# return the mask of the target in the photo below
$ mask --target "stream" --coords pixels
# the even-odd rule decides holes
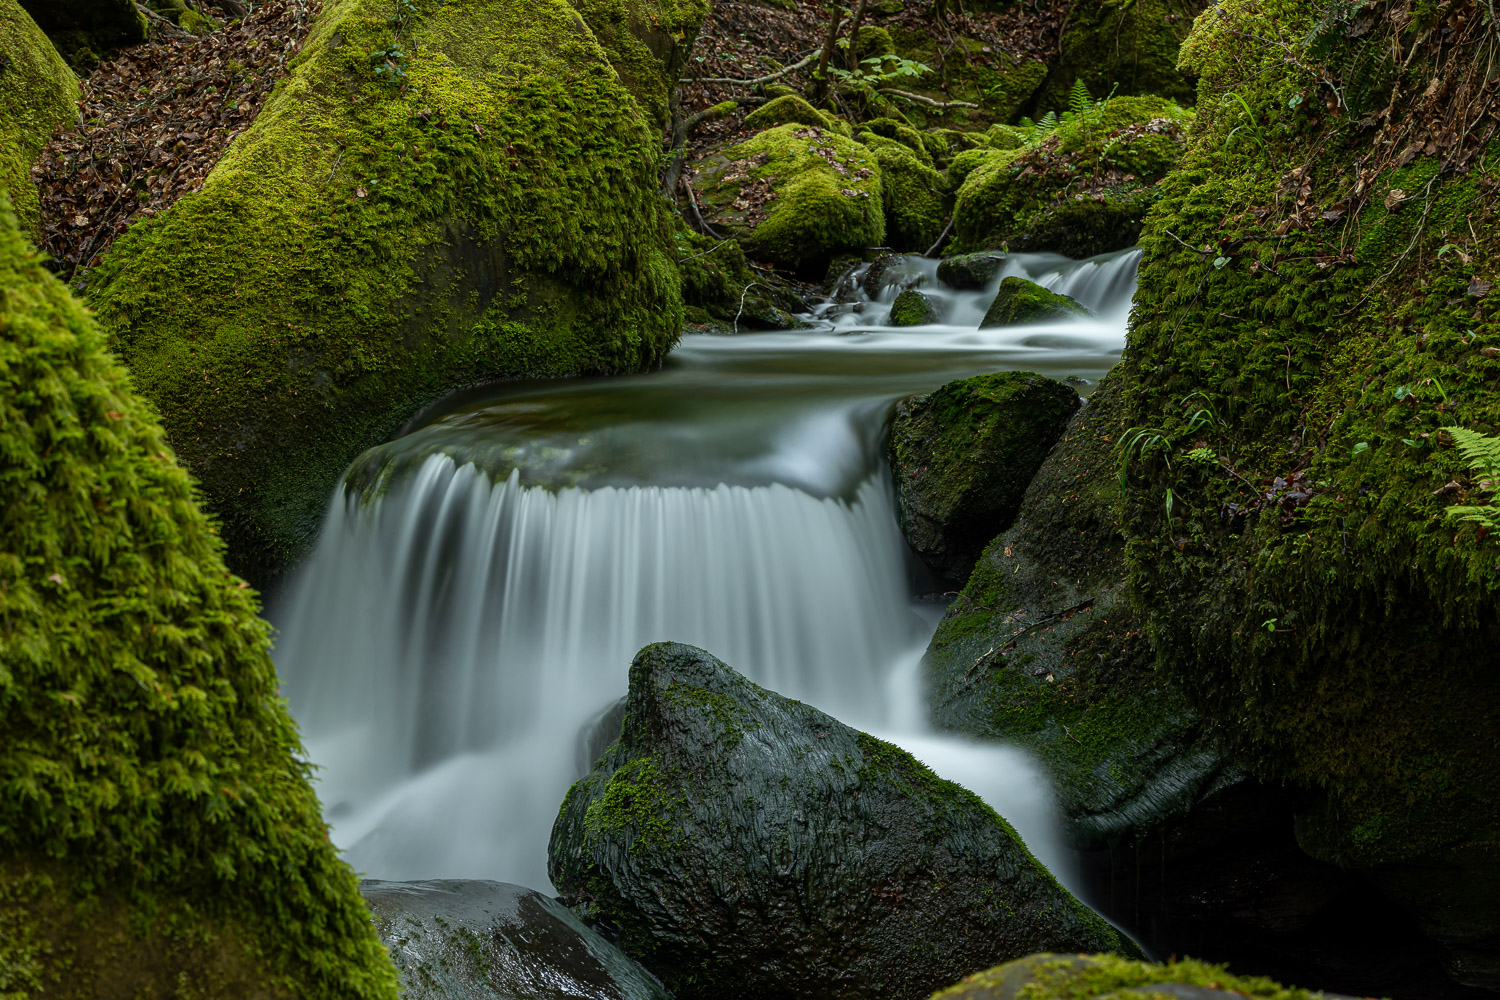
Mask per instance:
[[[927,724],[917,667],[943,606],[919,595],[931,589],[897,529],[882,436],[894,401],[972,374],[1020,368],[1070,380],[1083,395],[1119,359],[1139,255],[1130,251],[1079,263],[1047,255],[1012,255],[987,291],[957,292],[937,287],[934,262],[909,258],[900,270],[940,301],[941,324],[900,329],[885,326],[896,287],[818,306],[810,330],[685,338],[660,370],[633,376],[508,383],[456,395],[423,413],[397,438],[355,461],[332,501],[314,554],[270,603],[282,689],[302,730],[335,841],[360,873],[382,879],[483,878],[547,889],[546,850],[551,827],[569,784],[588,770],[596,722],[625,694],[630,659],[645,643],[675,639],[705,648],[758,683],[903,746],[939,773],[977,792],[1016,827],[1033,851],[1066,884],[1076,884],[1057,832],[1052,792],[1037,766],[1018,750],[933,734]],[[987,330],[977,328],[1001,276],[1028,276],[1091,307],[1098,320]]]

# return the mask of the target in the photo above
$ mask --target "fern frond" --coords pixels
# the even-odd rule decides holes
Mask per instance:
[[[1055,130],[1058,124],[1058,117],[1055,112],[1049,110],[1036,124],[1039,131],[1043,135],[1048,134]]]
[[[1075,115],[1082,115],[1092,109],[1094,105],[1092,96],[1086,84],[1080,77],[1074,81],[1070,94],[1069,103],[1069,111]]]
[[[1467,428],[1453,426],[1446,429],[1452,436],[1460,452],[1473,469],[1490,479],[1500,479],[1500,437],[1491,437]]]

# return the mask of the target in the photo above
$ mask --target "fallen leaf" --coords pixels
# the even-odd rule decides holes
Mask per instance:
[[[1484,298],[1490,293],[1492,286],[1491,282],[1482,280],[1476,277],[1471,280],[1467,290],[1468,295],[1477,298]]]
[[[1408,197],[1403,189],[1395,188],[1388,193],[1384,201],[1384,205],[1387,211],[1392,211],[1405,201]]]

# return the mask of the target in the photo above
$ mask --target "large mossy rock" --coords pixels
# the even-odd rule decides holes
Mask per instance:
[[[1041,953],[981,972],[933,995],[932,1000],[1107,1000],[1142,1000],[1146,998],[1170,998],[1178,1000],[1353,1000],[1336,994],[1285,987],[1267,978],[1232,975],[1226,968],[1188,959],[1158,964],[1106,955],[1074,955]]]
[[[967,152],[954,163],[963,169],[954,205],[954,238],[948,252],[958,254],[990,249],[1057,252],[1076,259],[1127,248],[1135,244],[1147,211],[1156,201],[1158,184],[1180,159],[1192,112],[1166,100],[1152,97],[1117,97],[1067,119],[1052,132],[1040,136],[1033,130],[1002,127],[992,130],[988,152]]]
[[[710,223],[735,234],[748,256],[804,274],[822,276],[833,257],[882,245],[886,235],[882,180],[875,156],[867,147],[830,129],[789,123],[763,131],[744,143],[713,153],[695,163],[692,171]]]
[[[606,51],[622,82],[660,128],[668,122],[670,95],[680,79],[699,30],[710,9],[710,0],[567,0],[584,19],[589,29]]]
[[[548,868],[556,888],[597,923],[619,934],[622,948],[659,976],[680,1000],[729,996],[917,998],[976,969],[1044,947],[1068,951],[1129,948],[1102,920],[1070,896],[1031,856],[1009,825],[970,792],[938,778],[909,755],[806,706],[759,688],[700,649],[662,643],[642,650],[631,666],[629,695],[620,737],[566,797],[552,835]]]
[[[21,0],[20,6],[24,7],[69,61],[81,67],[91,65],[113,50],[145,41],[148,34],[148,23],[145,15],[132,0]]]
[[[1081,851],[1136,841],[1240,778],[1208,741],[1203,725],[1184,699],[1157,675],[1142,616],[1126,599],[1124,546],[1113,507],[1120,499],[1114,449],[1123,431],[1119,379],[1112,376],[1085,402],[1028,487],[1015,522],[988,545],[959,596],[940,623],[922,664],[933,722],[940,729],[1024,747],[1045,764],[1057,790],[1071,844]]]
[[[1469,131],[1467,44],[1489,44],[1487,21],[1473,4],[1443,46],[1427,34],[1446,13],[1409,19],[1400,4],[1377,2],[1352,13],[1320,2],[1219,4],[1200,19],[1183,55],[1202,75],[1201,108],[1183,165],[1167,178],[1142,240],[1144,258],[1122,373],[1126,426],[1143,430],[1122,443],[1128,487],[1122,508],[1132,577],[1161,665],[1259,776],[1309,788],[1316,801],[1299,815],[1299,842],[1314,856],[1363,871],[1415,911],[1461,981],[1500,987],[1500,777],[1500,669],[1500,546],[1492,533],[1445,516],[1445,506],[1490,501],[1444,427],[1494,433],[1500,295],[1495,295],[1497,151]],[[1295,64],[1280,50],[1245,50],[1243,38],[1289,38]],[[1344,111],[1328,115],[1320,103],[1330,80],[1339,80]]]
[[[1027,279],[1013,276],[1002,279],[995,295],[980,324],[981,330],[1018,325],[1051,323],[1091,317],[1090,311],[1068,296],[1057,293]]]
[[[1067,110],[1074,82],[1081,79],[1093,94],[1151,95],[1189,102],[1195,97],[1195,85],[1191,73],[1179,67],[1179,51],[1198,14],[1211,5],[1209,0],[1137,0],[1125,4],[1094,1],[1069,4],[1056,56],[1049,64],[1046,79],[1037,92],[1035,106],[1039,112]]]
[[[486,881],[443,880],[405,883],[366,881],[359,886],[398,971],[404,1000],[553,1000],[560,997],[596,997],[608,1000],[672,1000],[656,979],[557,901],[525,887]]]
[[[889,325],[895,327],[921,326],[937,322],[938,316],[936,306],[928,296],[915,288],[909,288],[900,292],[892,303],[889,318]]]
[[[0,576],[0,965],[0,989],[10,995],[73,998],[171,996],[395,1000],[395,974],[371,926],[353,875],[329,842],[297,734],[283,702],[253,593],[224,569],[222,542],[195,502],[193,484],[169,450],[155,415],[110,353],[95,322],[23,242],[0,194]]]
[[[908,143],[867,131],[860,134],[860,141],[873,153],[880,172],[886,221],[886,243],[895,250],[922,253],[931,247],[941,234],[948,216],[948,198],[944,190],[944,179],[933,167],[932,160],[918,138]],[[905,129],[915,137],[915,130]]]
[[[961,586],[987,542],[1011,525],[1028,485],[1080,403],[1076,391],[1061,383],[1031,372],[1003,372],[954,381],[929,394],[907,398],[898,403],[891,424],[890,461],[896,485],[899,524],[908,542],[928,567],[947,582]]]
[[[943,259],[938,266],[936,274],[938,281],[952,289],[977,291],[982,290],[995,280],[1005,265],[1006,255],[998,252],[981,252],[970,254],[963,254]]]
[[[77,119],[78,80],[28,13],[14,0],[0,0],[0,185],[19,220],[21,231],[29,238],[40,236],[39,199],[30,174],[31,166],[58,127]]]
[[[237,139],[198,194],[129,229],[94,272],[87,293],[138,387],[162,412],[169,435],[221,521],[234,566],[262,580],[300,553],[315,532],[332,487],[348,461],[393,432],[423,403],[458,386],[492,378],[635,370],[658,362],[675,342],[684,318],[671,231],[657,188],[658,139],[639,103],[622,86],[606,55],[565,0],[522,5],[491,0],[419,8],[399,83],[366,54],[392,42],[389,10],[372,0],[339,0],[324,9],[287,78],[249,131]]]

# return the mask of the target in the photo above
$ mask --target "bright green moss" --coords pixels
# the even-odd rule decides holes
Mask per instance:
[[[1168,179],[1142,239],[1145,255],[1123,375],[1128,379],[1128,423],[1163,434],[1164,446],[1131,450],[1124,512],[1133,576],[1163,666],[1260,775],[1319,789],[1324,803],[1303,813],[1298,838],[1312,854],[1348,866],[1425,865],[1422,883],[1399,891],[1448,942],[1478,938],[1500,926],[1493,900],[1459,903],[1465,886],[1484,883],[1500,865],[1500,759],[1488,734],[1500,731],[1500,678],[1492,668],[1500,627],[1496,543],[1444,518],[1443,507],[1476,490],[1463,459],[1445,444],[1440,428],[1454,424],[1492,433],[1500,419],[1493,392],[1500,364],[1481,350],[1500,341],[1495,299],[1474,294],[1495,273],[1493,192],[1500,188],[1493,145],[1465,168],[1445,170],[1415,148],[1408,164],[1370,177],[1360,197],[1347,166],[1373,154],[1370,130],[1321,106],[1321,58],[1348,58],[1344,35],[1309,49],[1324,5],[1287,1],[1225,4],[1204,15],[1183,53],[1204,76],[1184,166]],[[1415,52],[1401,94],[1414,95],[1470,65],[1437,47],[1411,49],[1418,27],[1397,27],[1391,4],[1375,4],[1366,46]],[[1279,46],[1243,47],[1250,35],[1286,43],[1306,68],[1290,68]],[[1412,121],[1412,110],[1398,104],[1390,120]],[[1441,103],[1419,117],[1450,113]]]
[[[1058,294],[1024,278],[1012,276],[1003,279],[981,325],[981,329],[1016,325],[1044,323],[1090,316],[1089,311],[1067,296]]]
[[[1231,975],[1226,968],[1189,959],[1158,964],[1110,955],[1056,955],[1043,953],[975,974],[956,985],[933,995],[932,1000],[1096,1000],[1152,997],[1154,993],[1141,987],[1180,985],[1204,987],[1257,1000],[1320,1000],[1322,993],[1284,987],[1266,978]]]
[[[1066,114],[1054,130],[1001,126],[991,130],[991,150],[985,155],[965,154],[959,176],[949,175],[959,186],[954,206],[955,230],[950,252],[962,253],[1008,245],[1013,249],[1051,250],[1079,257],[1125,248],[1134,243],[1146,211],[1155,200],[1154,185],[1179,161],[1192,112],[1168,101],[1125,97],[1113,99],[1079,114]],[[992,148],[1009,142],[1019,143],[1013,150]]]
[[[717,210],[716,223],[742,227],[741,243],[746,255],[800,272],[822,274],[833,256],[881,245],[886,235],[881,176],[875,155],[865,146],[828,129],[790,124],[767,130],[698,164],[704,199]],[[748,187],[760,183],[769,195],[759,215],[738,213],[732,205]]]
[[[607,53],[622,82],[659,126],[668,121],[670,92],[680,78],[690,50],[710,6],[709,0],[569,0]]]
[[[943,179],[930,164],[930,159],[918,139],[916,152],[906,143],[869,132],[861,133],[860,140],[874,155],[880,169],[886,225],[886,242],[894,250],[924,253],[938,238],[948,217]]]
[[[64,997],[169,996],[183,983],[207,997],[394,998],[395,978],[356,889],[355,878],[329,843],[297,735],[281,699],[253,593],[223,567],[223,545],[195,502],[192,484],[168,448],[152,408],[135,393],[92,319],[24,244],[8,210],[0,209],[0,501],[0,809],[0,993]]]
[[[891,307],[889,321],[890,325],[896,327],[918,326],[937,322],[937,313],[933,303],[918,289],[910,288],[898,294]]]
[[[26,11],[14,0],[0,0],[0,189],[7,193],[23,232],[34,238],[40,233],[38,194],[30,178],[30,167],[57,127],[76,120],[77,79]]]
[[[831,116],[815,108],[803,98],[794,94],[789,94],[777,97],[746,115],[745,124],[748,128],[763,129],[782,124],[797,124],[834,129],[836,123]]]
[[[403,41],[405,78],[400,87],[377,75],[370,53],[396,43],[387,8],[374,0],[338,0],[325,8],[287,78],[249,131],[237,139],[199,193],[129,230],[91,277],[89,296],[141,390],[162,412],[175,448],[199,479],[222,522],[234,566],[264,580],[300,552],[313,535],[337,477],[354,457],[392,432],[421,404],[457,386],[499,377],[632,370],[654,364],[670,349],[681,328],[682,308],[665,207],[657,194],[658,137],[575,12],[564,0],[519,4],[498,0],[460,8],[425,0]]]

